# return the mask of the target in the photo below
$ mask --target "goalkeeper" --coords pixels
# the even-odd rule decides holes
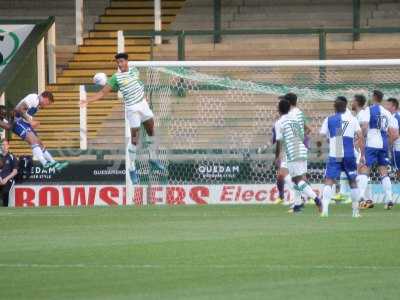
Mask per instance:
[[[80,104],[82,107],[86,106],[90,103],[101,99],[112,91],[121,91],[125,107],[126,118],[129,124],[131,133],[131,141],[128,145],[129,165],[127,166],[132,184],[139,184],[139,178],[135,163],[137,150],[137,146],[139,138],[139,130],[142,123],[149,137],[150,166],[161,171],[165,171],[165,167],[155,158],[154,135],[154,116],[144,96],[144,85],[139,78],[139,71],[136,67],[132,66],[128,63],[128,54],[124,53],[117,53],[115,58],[119,71],[113,74],[102,89],[94,95],[86,100],[81,101]]]

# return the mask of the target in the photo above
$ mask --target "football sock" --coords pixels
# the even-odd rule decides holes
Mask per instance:
[[[348,196],[349,194],[350,187],[348,181],[347,177],[346,177],[345,173],[342,173],[340,179],[340,192],[338,192],[342,195]]]
[[[129,171],[137,170],[136,169],[135,165],[136,155],[136,150],[137,148],[135,144],[129,143],[127,148],[129,161],[128,164]]]
[[[55,161],[51,154],[49,152],[45,147],[42,151],[43,151],[43,155],[46,160],[51,163],[55,163]]]
[[[156,149],[155,140],[154,136],[148,136],[147,142],[148,146],[150,160],[155,160],[156,158]]]
[[[292,176],[291,178],[290,174],[289,174],[285,176],[284,179],[284,183],[288,188],[293,190],[294,186],[294,184],[292,180]]]
[[[356,177],[357,185],[360,195],[361,198],[365,200],[365,194],[368,184],[368,176],[364,174],[361,174]]]
[[[360,196],[359,189],[357,188],[352,188],[351,191],[352,206],[353,212],[353,216],[354,214],[354,213],[359,211],[359,206]]]
[[[386,176],[382,178],[381,179],[381,180],[384,192],[385,192],[385,203],[392,202],[392,186],[391,181],[389,177],[390,176]]]
[[[303,199],[302,201],[301,193],[296,189],[294,189],[294,205],[298,206],[303,204]]]
[[[333,192],[332,186],[326,185],[325,185],[323,189],[322,202],[322,213],[327,215],[328,213],[329,208],[329,204],[331,200]]]
[[[310,186],[310,185],[305,182],[304,180],[300,180],[297,185],[298,189],[302,192],[309,198],[315,199],[317,196]]]
[[[372,200],[372,197],[371,184],[368,184],[366,189],[365,191],[364,200]]]
[[[35,157],[39,160],[43,167],[44,166],[45,166],[47,162],[43,154],[43,152],[41,148],[38,144],[35,144],[31,146],[32,148],[32,152],[34,157]]]

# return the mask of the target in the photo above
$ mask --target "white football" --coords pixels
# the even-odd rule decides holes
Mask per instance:
[[[107,75],[104,73],[96,73],[93,78],[93,81],[96,85],[105,86],[107,82]]]

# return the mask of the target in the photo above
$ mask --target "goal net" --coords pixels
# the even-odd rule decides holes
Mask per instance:
[[[309,144],[309,181],[313,184],[322,184],[328,144],[318,135],[323,119],[333,112],[333,101],[338,95],[347,97],[350,104],[354,94],[363,94],[369,99],[373,89],[380,89],[386,97],[400,95],[400,69],[398,60],[363,60],[359,61],[331,61],[185,62],[135,62],[145,86],[146,97],[155,115],[155,135],[153,147],[157,159],[166,169],[162,171],[158,170],[149,163],[151,156],[148,137],[143,129],[137,150],[136,165],[139,176],[139,184],[132,184],[127,171],[127,197],[138,204],[145,203],[200,203],[207,197],[207,203],[232,202],[245,202],[252,203],[273,202],[277,195],[274,186],[276,179],[276,170],[274,165],[273,124],[278,119],[277,109],[278,97],[289,92],[297,94],[299,108],[303,110],[312,129]],[[129,129],[125,141],[129,143]]]

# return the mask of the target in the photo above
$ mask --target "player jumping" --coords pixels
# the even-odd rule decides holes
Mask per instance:
[[[46,107],[50,105],[55,101],[52,93],[48,91],[44,91],[40,95],[36,94],[29,94],[17,104],[14,110],[15,118],[12,127],[12,131],[31,146],[33,155],[38,159],[44,168],[48,168],[53,167],[59,171],[66,167],[70,163],[66,162],[56,162],[48,150],[47,150],[38,136],[35,130],[41,124],[34,117],[38,110]]]
[[[374,89],[372,98],[373,102],[371,106],[366,108],[360,117],[360,121],[364,136],[367,135],[365,154],[366,166],[362,168],[358,183],[359,185],[361,195],[365,194],[368,183],[368,178],[371,168],[375,165],[377,165],[385,195],[385,209],[390,209],[393,207],[392,192],[392,186],[390,178],[388,174],[388,166],[390,162],[388,155],[389,147],[399,136],[398,125],[396,120],[389,111],[382,107],[383,93]]]
[[[307,172],[307,156],[308,150],[304,143],[303,127],[301,126],[296,118],[289,114],[290,104],[287,100],[284,99],[279,102],[278,107],[280,118],[275,125],[277,145],[275,156],[275,160],[279,161],[281,156],[282,148],[284,148],[287,161],[287,168],[294,184],[296,189],[301,193],[303,193],[309,198],[313,199],[318,207],[320,207],[321,203],[319,199],[308,183],[305,180],[305,176]],[[301,212],[303,204],[297,204],[297,202],[293,208],[293,212]]]
[[[326,118],[321,126],[320,134],[329,139],[329,156],[327,162],[325,176],[325,185],[323,191],[321,217],[328,217],[329,204],[332,198],[334,192],[332,188],[334,184],[340,177],[341,172],[345,172],[351,189],[351,194],[353,213],[353,217],[359,217],[359,193],[356,181],[357,173],[357,169],[355,145],[356,140],[358,143],[358,149],[360,150],[361,160],[363,160],[364,154],[364,145],[361,128],[356,118],[346,112],[347,102],[346,98],[341,96],[336,98],[334,105],[335,110],[335,114]]]
[[[139,138],[139,132],[142,122],[149,137],[149,146],[150,158],[149,162],[151,166],[161,171],[165,171],[165,167],[155,158],[154,131],[154,116],[145,98],[144,91],[144,85],[139,77],[139,70],[135,67],[130,65],[128,61],[128,54],[124,53],[118,53],[115,57],[119,72],[113,74],[104,87],[97,93],[85,101],[83,99],[80,103],[81,107],[93,102],[101,99],[112,91],[121,91],[125,105],[126,118],[129,123],[131,134],[131,141],[128,145],[129,165],[127,166],[132,183],[137,185],[139,178],[135,163],[136,157],[137,145]]]

